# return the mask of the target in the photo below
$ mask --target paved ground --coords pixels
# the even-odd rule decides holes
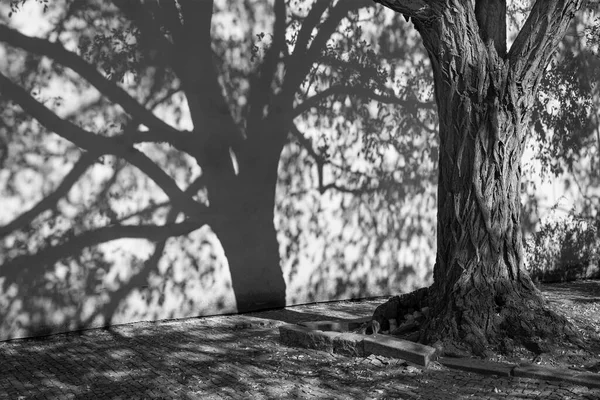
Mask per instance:
[[[406,365],[399,361],[380,357],[349,358],[314,350],[290,348],[279,343],[276,327],[285,322],[292,322],[368,316],[382,300],[357,302],[341,302],[297,307],[242,316],[228,316],[150,323],[141,323],[42,338],[0,343],[0,399],[142,399],[146,398],[177,399],[306,399],[547,399],[599,399],[600,391],[569,384],[555,384],[527,379],[490,377],[448,369],[438,365],[426,371]]]

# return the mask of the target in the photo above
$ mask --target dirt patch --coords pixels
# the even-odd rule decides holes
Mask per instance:
[[[600,373],[600,280],[584,280],[579,281],[545,284],[541,285],[540,289],[553,310],[565,316],[569,321],[573,323],[582,335],[584,342],[584,349],[564,343],[553,348],[551,353],[539,353],[523,348],[515,348],[511,355],[494,354],[489,361],[507,362],[515,364],[532,363],[540,365],[585,372]],[[397,306],[393,301],[396,297],[381,303],[374,310],[375,320],[361,324],[360,328],[350,327],[349,331],[369,334],[373,333],[373,323],[376,327],[374,330],[387,334],[394,332],[396,337],[417,342],[419,336],[417,331],[421,321],[407,317],[402,320],[393,320],[393,316],[397,314],[399,310],[409,308],[411,312],[417,310],[413,316],[419,316],[423,310],[419,304],[405,304],[412,299],[400,297]],[[397,323],[399,327],[411,328],[407,325],[415,322],[413,329],[399,329],[394,326],[385,325],[391,318],[393,325]],[[382,303],[386,303],[386,307],[382,307]]]
[[[552,366],[576,370],[600,373],[600,279],[559,283],[543,284],[540,289],[552,308],[566,317],[579,329],[584,339],[585,349],[559,348],[556,353],[551,355],[546,353],[539,355],[522,348],[510,357],[496,355],[490,360],[517,364],[534,362],[539,365]],[[246,315],[267,319],[275,320],[279,323],[293,323],[330,320],[345,321],[355,320],[360,317],[372,316],[375,309],[390,297],[381,298],[352,301],[342,301],[295,306],[280,310],[265,311]]]
[[[540,286],[543,295],[553,310],[565,316],[569,321],[573,323],[582,335],[584,340],[584,348],[575,347],[570,345],[559,346],[551,353],[536,354],[524,348],[515,349],[512,355],[508,356],[502,355],[495,355],[491,360],[496,361],[516,363],[520,364],[525,362],[571,370],[600,373],[600,280],[586,280],[580,281],[546,284]]]

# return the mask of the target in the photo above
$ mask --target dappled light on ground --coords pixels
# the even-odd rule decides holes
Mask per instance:
[[[32,0],[0,3],[0,246],[0,340],[119,323],[228,313],[318,301],[398,294],[431,284],[436,252],[436,218],[439,148],[437,115],[429,60],[416,31],[405,18],[370,1],[283,1],[225,2],[193,1],[197,12],[188,12],[176,1],[140,2],[131,0],[42,2]],[[580,80],[561,87],[555,79],[544,79],[544,97],[569,107],[576,117],[589,116],[590,124],[576,125],[574,141],[544,142],[529,153],[579,178],[554,184],[570,196],[584,195],[583,209],[593,218],[598,199],[597,152],[598,115],[582,111],[598,109],[598,89],[584,83],[598,71],[598,61],[583,48],[583,35],[576,34],[561,46],[570,67],[555,70],[546,77],[571,77],[576,66]],[[539,218],[539,168],[526,168],[524,187],[526,231],[535,231]],[[561,134],[573,119],[539,119],[555,130],[554,138],[572,137]],[[565,92],[592,96],[592,107],[577,109]],[[568,160],[547,156],[555,148]],[[573,24],[577,34],[585,20]]]
[[[84,398],[88,399],[117,398],[139,399],[153,397],[168,399],[290,398],[311,399],[382,399],[389,398],[418,399],[473,398],[500,399],[504,398],[529,399],[552,396],[560,398],[591,399],[600,392],[574,385],[558,385],[526,379],[493,377],[452,370],[436,365],[425,371],[397,360],[376,356],[365,358],[345,357],[320,351],[287,347],[279,343],[277,328],[283,321],[291,323],[307,320],[324,320],[346,316],[359,317],[375,307],[381,300],[361,302],[345,302],[296,307],[241,316],[217,317],[153,323],[140,323],[41,338],[0,343],[0,399],[31,398]]]

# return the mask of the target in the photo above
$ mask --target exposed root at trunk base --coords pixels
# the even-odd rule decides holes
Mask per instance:
[[[500,285],[489,291],[470,292],[466,295],[457,295],[449,300],[436,297],[431,288],[423,288],[410,293],[394,297],[377,308],[373,315],[373,326],[382,331],[390,330],[390,320],[401,321],[403,316],[417,310],[428,309],[427,318],[420,326],[419,342],[437,347],[443,355],[463,357],[473,355],[488,358],[496,354],[510,356],[523,353],[523,348],[535,354],[554,353],[558,344],[561,348],[570,347],[584,348],[582,337],[575,327],[563,316],[551,310],[537,289],[526,286],[516,285],[517,289],[512,291],[500,290]]]

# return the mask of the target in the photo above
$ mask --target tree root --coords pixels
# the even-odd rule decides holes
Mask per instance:
[[[487,292],[474,298],[465,296],[451,301],[442,301],[432,296],[430,288],[422,288],[413,292],[394,297],[376,308],[372,317],[374,330],[390,331],[390,320],[400,321],[405,314],[424,309],[431,310],[427,319],[420,327],[419,342],[437,347],[443,355],[464,357],[473,355],[488,358],[496,354],[511,355],[522,353],[524,349],[535,354],[554,353],[557,345],[584,348],[582,337],[575,327],[563,316],[551,310],[539,291],[521,290],[502,293],[501,299],[497,296],[493,297]]]

